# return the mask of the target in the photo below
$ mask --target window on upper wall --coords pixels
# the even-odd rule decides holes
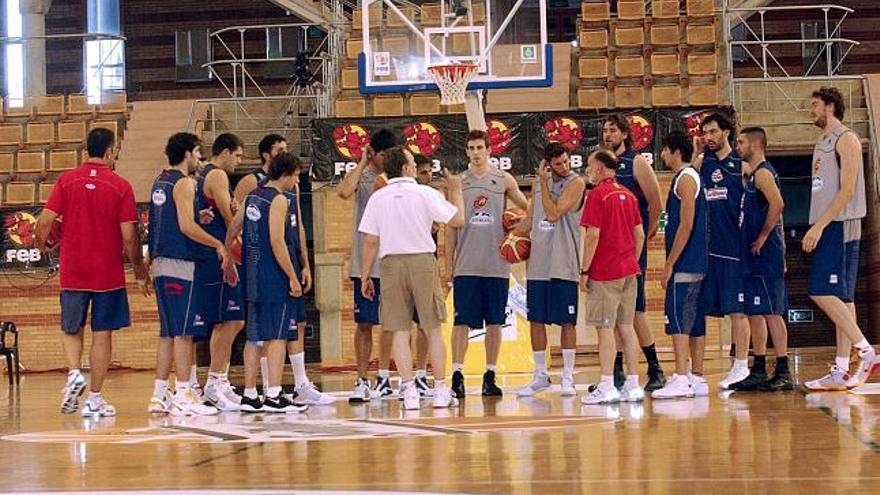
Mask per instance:
[[[115,39],[88,40],[85,45],[85,81],[86,89],[90,103],[100,104],[103,92],[121,91],[125,89],[125,50],[124,41]],[[119,0],[87,0],[87,10],[88,32],[94,34],[121,35]]]
[[[24,61],[23,46],[21,42],[10,42],[5,44],[5,60],[6,86],[9,106],[18,108],[24,106],[24,74],[25,68]],[[5,4],[6,32],[8,37],[22,37],[22,18],[20,12],[19,0],[6,0]]]

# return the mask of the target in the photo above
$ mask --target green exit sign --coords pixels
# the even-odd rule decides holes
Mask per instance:
[[[814,321],[814,311],[810,309],[789,309],[788,312],[788,323],[810,323]]]

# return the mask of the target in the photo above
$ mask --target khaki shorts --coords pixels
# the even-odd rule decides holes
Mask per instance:
[[[414,311],[417,311],[421,327],[427,330],[439,328],[446,318],[445,294],[440,285],[438,260],[431,252],[422,254],[390,255],[382,258],[380,270],[381,295],[380,314],[383,329],[387,331],[409,331],[412,327]]]
[[[633,324],[637,289],[637,276],[610,281],[602,281],[588,280],[588,287],[591,291],[586,294],[586,323],[600,327],[612,327],[618,324],[627,325]]]

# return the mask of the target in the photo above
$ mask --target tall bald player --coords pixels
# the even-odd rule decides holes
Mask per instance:
[[[501,325],[505,322],[510,268],[510,264],[500,256],[498,248],[505,236],[502,219],[508,197],[518,208],[527,209],[528,202],[512,175],[492,167],[489,161],[490,138],[484,130],[471,130],[467,137],[467,155],[470,161],[469,169],[462,174],[463,192],[465,211],[465,225],[460,228],[450,228],[446,238],[446,269],[453,271],[455,317],[452,338],[452,360],[453,364],[452,389],[457,398],[465,396],[463,365],[468,346],[469,328],[486,328],[486,371],[483,376],[482,395],[487,396],[501,396],[503,391],[495,384],[495,368],[501,344]]]
[[[371,394],[368,376],[368,367],[372,350],[373,341],[372,332],[373,326],[379,324],[379,304],[381,296],[379,277],[380,262],[375,263],[372,272],[372,278],[375,294],[372,300],[363,297],[361,287],[361,266],[362,236],[358,230],[367,202],[375,190],[377,179],[383,172],[385,156],[385,151],[395,146],[395,136],[387,129],[380,129],[371,135],[370,144],[366,147],[356,168],[347,172],[337,191],[338,195],[345,200],[355,196],[355,209],[353,235],[353,249],[349,264],[349,275],[354,286],[354,316],[357,327],[354,339],[357,365],[358,379],[348,401],[354,403],[370,401],[373,395],[381,398],[392,395],[389,373],[390,357],[393,332],[380,332],[379,369],[375,391]]]
[[[602,137],[604,145],[615,152],[621,166],[616,174],[616,180],[631,191],[637,198],[646,239],[651,240],[656,235],[662,207],[659,184],[653,169],[644,157],[634,149],[628,119],[623,114],[611,114],[604,119],[602,126]],[[644,391],[651,392],[664,386],[666,380],[656,352],[655,341],[646,313],[645,279],[647,268],[647,240],[639,257],[640,273],[637,277],[637,292],[634,325],[639,342],[648,363],[648,380]],[[615,332],[618,351],[615,358],[614,369],[615,387],[622,388],[624,380],[622,344],[616,331]]]
[[[874,373],[880,370],[880,360],[857,324],[854,300],[857,278],[861,220],[867,213],[865,181],[861,144],[856,134],[841,123],[845,110],[843,97],[835,87],[823,87],[812,93],[810,113],[815,125],[823,131],[815,147],[813,157],[812,186],[809,220],[811,227],[802,240],[804,252],[814,252],[808,283],[808,292],[811,298],[835,324],[837,340],[837,356],[830,372],[821,378],[804,383],[807,389],[813,391],[850,389],[861,385]],[[858,351],[860,363],[855,375],[849,376],[849,354],[852,346]]]

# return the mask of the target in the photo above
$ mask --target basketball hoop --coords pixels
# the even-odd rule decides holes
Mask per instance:
[[[475,64],[467,63],[456,64],[440,65],[428,67],[428,71],[439,88],[441,95],[440,105],[456,105],[465,103],[465,95],[467,87],[470,81],[477,75],[478,69]]]

